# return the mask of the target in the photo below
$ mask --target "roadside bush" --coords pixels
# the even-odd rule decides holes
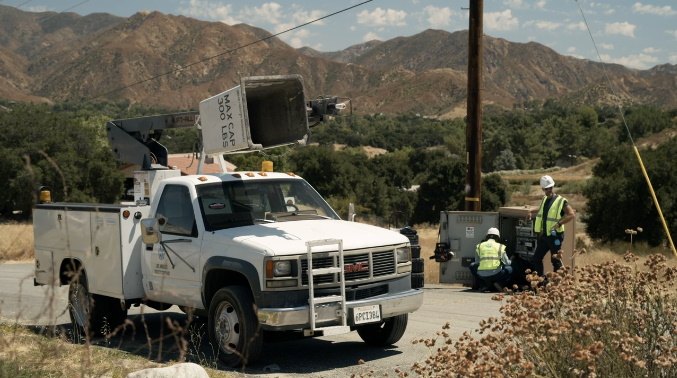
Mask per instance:
[[[436,338],[418,340],[431,348],[438,347],[428,359],[413,366],[412,371],[419,376],[452,377],[520,377],[531,376],[554,377],[677,377],[677,299],[674,285],[677,269],[667,266],[665,256],[657,254],[649,257],[642,268],[624,265],[614,261],[575,269],[574,274],[569,270],[548,274],[548,285],[543,286],[542,278],[530,274],[531,289],[508,295],[499,318],[490,318],[480,323],[479,339],[467,332],[457,340],[451,340],[447,331],[449,323],[439,332]],[[636,256],[626,252],[625,260],[630,263],[636,262]],[[504,300],[506,294],[499,294],[495,299]]]

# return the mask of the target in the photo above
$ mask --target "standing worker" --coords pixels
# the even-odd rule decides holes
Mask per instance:
[[[555,182],[551,176],[545,175],[540,178],[540,184],[545,194],[537,213],[534,223],[534,231],[538,237],[537,246],[531,262],[533,268],[540,276],[544,276],[544,271],[543,260],[547,252],[551,252],[551,261],[554,271],[558,270],[563,266],[559,253],[562,248],[562,244],[565,230],[563,225],[574,219],[575,212],[568,202],[567,199],[554,193]]]
[[[512,273],[511,260],[507,257],[505,245],[500,243],[500,233],[498,229],[493,227],[488,230],[484,241],[480,243],[476,246],[477,261],[471,264],[469,268],[475,279],[473,289],[479,289],[483,292],[487,288],[493,287],[500,291],[505,287],[509,285],[512,277]]]

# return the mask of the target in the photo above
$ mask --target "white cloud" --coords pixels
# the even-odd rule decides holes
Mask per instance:
[[[576,22],[567,24],[566,28],[569,30],[581,31],[585,31],[587,29],[584,22],[582,21],[578,22]]]
[[[603,49],[606,50],[614,50],[614,45],[609,43],[600,43],[598,46]]]
[[[272,2],[263,4],[259,7],[244,7],[241,12],[241,17],[246,20],[247,24],[254,25],[258,23],[270,23],[276,25],[282,23],[286,18],[282,11],[282,5]]]
[[[666,33],[673,37],[673,38],[677,39],[677,30],[666,30]]]
[[[523,0],[504,0],[504,5],[505,5],[512,8],[521,8],[524,4]]]
[[[649,47],[645,48],[641,51],[647,54],[651,54],[660,52],[662,50],[652,47]]]
[[[670,55],[668,59],[669,59],[669,62],[673,64],[677,64],[677,54],[673,54],[675,55]]]
[[[668,16],[677,15],[677,11],[673,10],[671,6],[658,6],[647,4],[643,4],[638,2],[633,5],[633,12],[643,14],[648,14],[664,16]]]
[[[597,14],[601,12],[602,13],[606,15],[610,15],[615,13],[615,9],[610,7],[612,6],[611,5],[604,3],[596,2],[592,2],[588,5],[590,8],[587,13],[592,14]]]
[[[370,33],[365,34],[363,38],[362,37],[363,42],[369,42],[367,41],[377,40],[381,41],[383,39],[375,33],[371,32],[368,32]]]
[[[216,20],[231,25],[241,23],[240,19],[233,14],[233,10],[231,5],[223,5],[222,3],[205,0],[192,0],[188,1],[182,1],[179,7],[178,12],[183,15],[195,18],[199,18],[209,20]]]
[[[49,11],[48,7],[44,6],[30,6],[26,8],[27,11],[32,12],[45,12]]]
[[[555,30],[561,27],[561,24],[559,23],[548,21],[536,21],[535,24],[536,28],[540,29],[541,30],[548,30],[550,31]]]
[[[616,23],[605,24],[605,33],[609,35],[621,35],[635,38],[634,37],[634,32],[636,28],[636,25],[625,22],[614,22]]]
[[[298,48],[305,46],[304,40],[311,34],[307,30],[301,29],[302,30],[297,30],[293,32],[286,36],[286,40],[291,47]]]
[[[449,7],[440,8],[432,6],[427,6],[423,10],[427,21],[429,25],[433,28],[443,28],[451,24],[451,19],[454,13]]]
[[[320,10],[314,10],[310,11],[302,10],[298,10],[292,14],[292,18],[297,26],[317,19],[324,16],[326,13]],[[313,23],[316,26],[325,24],[324,20],[320,20]]]
[[[576,47],[572,46],[571,46],[567,48],[567,52],[571,54],[571,53],[575,53],[577,51]]]
[[[643,53],[638,54],[633,54],[626,56],[618,58],[613,58],[606,54],[601,55],[602,60],[606,63],[615,63],[623,65],[629,67],[639,69],[647,69],[653,66],[658,63],[658,59],[656,57]]]
[[[546,5],[547,1],[545,0],[539,0],[535,2],[534,6],[538,9],[544,9]]]
[[[512,11],[508,9],[502,12],[492,12],[484,14],[484,22],[487,27],[487,29],[492,30],[502,31],[515,30],[519,25],[519,20],[512,15]]]
[[[405,26],[407,13],[405,11],[390,9],[385,10],[379,7],[370,12],[365,10],[357,14],[357,23],[376,27],[391,26]]]

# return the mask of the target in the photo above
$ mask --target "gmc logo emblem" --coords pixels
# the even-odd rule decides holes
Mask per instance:
[[[356,262],[358,263],[349,264],[345,264],[344,267],[344,272],[347,273],[351,273],[364,272],[369,271],[369,266],[368,262]]]

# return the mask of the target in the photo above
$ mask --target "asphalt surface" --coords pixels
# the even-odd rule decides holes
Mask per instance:
[[[446,322],[450,322],[452,327],[448,331],[454,338],[461,336],[463,332],[477,330],[480,320],[499,315],[500,302],[493,301],[491,293],[471,292],[468,288],[449,285],[427,284],[424,289],[424,303],[421,309],[410,315],[407,330],[402,339],[394,346],[386,349],[370,347],[363,343],[356,332],[341,335],[313,338],[305,338],[295,333],[265,334],[264,348],[260,361],[236,372],[240,375],[266,377],[348,377],[352,375],[397,376],[396,369],[408,371],[415,362],[422,361],[435,351],[420,343],[412,344],[414,340],[433,338]],[[162,313],[142,306],[130,309],[129,318],[133,323],[123,335],[109,340],[93,340],[96,345],[120,349],[161,362],[176,360],[179,356],[176,339],[169,329],[183,332],[184,338],[189,340],[186,359],[213,368],[229,369],[216,365],[214,356],[206,334],[206,320],[198,318],[192,321],[175,306]],[[0,320],[7,322],[17,322],[28,326],[36,332],[55,329],[68,334],[70,330],[70,322],[67,310],[67,287],[50,288],[43,286],[33,286],[33,264],[8,263],[0,265]]]

